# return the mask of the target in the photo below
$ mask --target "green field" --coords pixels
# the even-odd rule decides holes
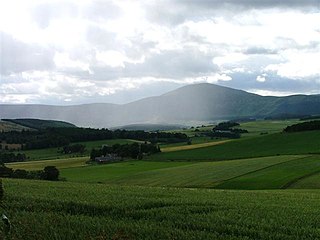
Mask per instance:
[[[80,167],[85,166],[87,161],[89,160],[89,157],[77,157],[75,158],[57,159],[53,160],[31,161],[15,163],[7,163],[6,166],[15,169],[21,169],[30,170],[42,170],[44,167],[49,166],[55,166],[59,169],[67,168]]]
[[[67,181],[88,182],[105,182],[112,181],[144,172],[158,169],[169,168],[179,166],[189,165],[193,163],[187,162],[161,162],[139,161],[128,161],[124,162],[110,164],[94,165],[85,167],[64,169],[61,170],[61,176],[67,179]]]
[[[299,154],[320,153],[320,131],[309,131],[311,132],[287,133],[279,133],[250,138],[245,138],[232,141],[219,145],[210,147],[181,151],[162,153],[156,154],[151,156],[150,159],[155,160],[181,160],[179,161],[188,160],[220,160],[270,156],[278,155]]]
[[[242,123],[240,127],[251,131],[241,138],[229,140],[218,145],[212,145],[224,139],[211,139],[207,137],[192,137],[192,145],[182,143],[161,145],[163,152],[146,157],[142,160],[126,159],[117,163],[103,164],[86,164],[90,150],[105,145],[130,143],[134,140],[114,140],[83,142],[88,150],[81,156],[60,154],[57,148],[26,151],[28,157],[34,161],[6,164],[9,168],[32,170],[39,170],[49,165],[56,166],[60,171],[60,178],[65,181],[55,182],[32,180],[3,179],[5,195],[2,203],[3,211],[9,218],[12,224],[11,232],[4,239],[48,240],[90,239],[94,240],[111,239],[216,239],[242,240],[273,239],[281,240],[320,239],[319,214],[320,190],[320,131],[292,133],[281,133],[283,128],[298,121],[261,121]],[[0,240],[4,233],[4,225],[0,223]],[[185,131],[191,136],[195,132],[189,129]]]
[[[133,187],[115,187],[98,184],[93,184],[20,180],[4,180],[6,195],[3,203],[6,215],[10,218],[12,225],[11,234],[5,239],[44,240],[58,239],[62,240],[81,239],[195,239],[241,239],[245,240],[268,239],[295,240],[320,239],[319,217],[320,213],[319,203],[320,199],[320,191],[277,190],[267,191],[215,190]],[[0,233],[4,231],[1,224]]]
[[[286,127],[294,124],[302,122],[298,120],[258,120],[256,121],[241,123],[239,127],[237,128],[248,130],[249,134],[243,134],[243,136],[254,136],[259,135],[262,133],[266,133],[270,134],[280,132]]]
[[[221,184],[216,187],[224,189],[276,189],[287,188],[296,182],[299,182],[299,179],[303,178],[304,176],[319,172],[320,170],[320,155],[318,156],[314,156],[304,157],[279,164],[271,166],[262,170],[257,171],[238,177],[236,177]]]
[[[235,177],[250,173],[253,171],[262,170],[268,167],[281,163],[301,158],[301,156],[277,156],[275,157],[269,157],[240,160],[212,162],[202,162],[198,163],[186,162],[160,162],[138,161],[91,166],[79,168],[65,169],[61,171],[62,176],[68,181],[87,182],[99,182],[111,184],[129,185],[152,186],[187,187],[194,187],[201,188],[205,187],[210,188],[215,186],[222,182]]]
[[[313,174],[311,173],[308,175],[302,178],[298,181],[293,183],[290,187],[290,188],[301,189],[320,189],[320,173],[318,172],[313,172]]]

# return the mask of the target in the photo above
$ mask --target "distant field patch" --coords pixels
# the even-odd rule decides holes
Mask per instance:
[[[226,161],[193,163],[191,162],[161,162],[139,161],[130,161],[126,162],[102,165],[90,166],[79,168],[63,169],[62,174],[68,181],[87,182],[100,182],[112,184],[129,185],[152,186],[188,187],[203,187],[210,188],[215,186],[225,180],[280,163],[289,161],[302,157],[300,156],[276,156],[270,157]]]
[[[87,165],[84,163],[90,159],[87,157],[78,157],[76,158],[59,159],[53,160],[33,161],[24,162],[16,163],[7,163],[6,166],[15,169],[36,170],[40,170],[44,168],[46,166],[55,166],[59,169],[68,168],[79,167]]]
[[[267,168],[250,173],[244,175],[227,181],[217,186],[218,188],[225,189],[275,189],[286,188],[299,179],[314,172],[320,172],[320,156],[310,156],[308,157],[304,157],[272,166]]]
[[[300,179],[296,182],[292,184],[289,188],[300,189],[320,189],[320,172],[314,174],[312,174],[309,176],[305,176],[305,177]],[[319,157],[319,162],[320,160],[320,155]]]
[[[104,182],[111,181],[125,177],[134,175],[143,172],[159,169],[194,164],[190,162],[161,162],[139,161],[134,160],[130,161],[116,163],[99,165],[95,165],[77,168],[63,169],[61,171],[61,176],[66,177],[67,181],[86,182]]]
[[[320,131],[308,131],[310,132],[288,133],[279,133],[235,140],[218,145],[194,149],[180,151],[164,152],[150,156],[151,160],[193,161],[200,160],[225,160],[268,156],[298,154],[315,154],[320,153],[320,149],[319,145],[320,139]]]
[[[161,148],[161,151],[164,152],[171,152],[187,150],[200,148],[212,146],[223,144],[232,140],[224,140],[222,141],[218,141],[210,142],[195,144],[179,146],[169,147],[165,147]]]

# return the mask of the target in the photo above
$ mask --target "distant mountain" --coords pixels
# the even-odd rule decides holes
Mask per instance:
[[[70,122],[78,126],[105,127],[112,127],[133,124],[155,124],[159,123],[178,124],[200,121],[224,120],[228,119],[254,117],[265,117],[282,114],[307,115],[320,115],[320,95],[298,95],[283,97],[261,96],[243,91],[211,84],[202,83],[204,84],[189,85],[159,96],[142,99],[131,103],[120,105],[107,103],[67,106],[29,105],[0,105],[0,118],[36,118],[60,120]]]

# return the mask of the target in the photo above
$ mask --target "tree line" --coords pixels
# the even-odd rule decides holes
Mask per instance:
[[[284,132],[294,132],[307,131],[320,130],[320,120],[315,120],[313,121],[309,121],[292,125],[291,126],[287,126],[284,130]]]
[[[29,171],[21,169],[17,169],[15,170],[11,168],[7,167],[3,164],[0,164],[0,177],[7,178],[31,179],[56,181],[59,180],[59,175],[60,173],[58,169],[54,166],[47,166],[42,170],[33,171]]]
[[[133,131],[119,130],[112,131],[108,129],[77,128],[49,128],[36,131],[29,130],[5,132],[0,132],[0,140],[10,144],[21,144],[21,149],[40,149],[54,147],[61,147],[69,145],[71,143],[87,141],[105,140],[112,139],[130,139],[144,141],[148,141],[154,143],[164,142],[164,143],[187,142],[189,139],[187,135],[182,133],[156,132],[148,132],[140,130]]]
[[[210,132],[206,133],[206,135],[212,138],[240,138],[242,133],[248,133],[248,131],[244,129],[236,128],[232,128],[235,127],[240,126],[240,124],[236,122],[229,121],[227,122],[222,122],[220,123],[216,126]]]
[[[108,154],[115,154],[120,157],[125,158],[141,159],[146,153],[147,155],[156,153],[160,152],[160,148],[157,145],[145,143],[142,144],[138,143],[133,143],[131,144],[115,144],[111,146],[105,146],[99,149],[92,149],[90,154],[90,158],[93,162],[94,161],[96,157],[106,156]]]
[[[17,162],[22,162],[26,160],[26,155],[22,153],[17,153],[17,154],[10,152],[0,152],[0,163],[4,163]]]

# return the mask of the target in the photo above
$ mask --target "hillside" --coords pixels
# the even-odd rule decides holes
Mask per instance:
[[[111,104],[93,104],[69,106],[27,105],[0,105],[0,118],[35,118],[59,120],[70,122],[78,126],[103,127],[111,127],[141,123],[161,123],[182,124],[190,122],[203,121],[208,121],[246,117],[264,117],[282,114],[309,115],[315,115],[320,114],[320,95],[299,95],[284,97],[266,97],[250,93],[240,90],[233,89],[212,84],[197,84],[183,87],[160,96],[147,98],[130,103],[121,105]]]
[[[51,128],[49,127],[58,128],[65,128],[76,127],[75,125],[67,122],[61,121],[50,120],[32,119],[3,119],[1,120],[7,122],[11,123],[25,127],[39,130],[40,129]]]

